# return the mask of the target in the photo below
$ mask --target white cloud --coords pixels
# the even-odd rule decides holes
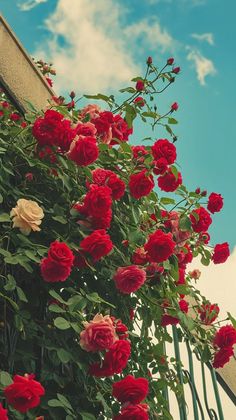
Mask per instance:
[[[48,0],[27,0],[20,3],[18,3],[18,6],[21,11],[28,11],[32,9],[42,3],[46,3]]]
[[[162,28],[158,21],[154,20],[152,23],[148,19],[144,19],[137,23],[130,25],[125,31],[126,35],[130,38],[139,39],[141,44],[143,40],[148,43],[149,47],[153,49],[160,48],[162,52],[169,51],[174,47],[174,41],[172,37],[167,30]]]
[[[210,45],[214,45],[214,37],[212,33],[206,33],[200,34],[195,33],[191,34],[192,37],[193,38],[199,41],[205,41]]]
[[[177,3],[177,5],[182,7],[183,6],[187,6],[192,7],[205,5],[207,0],[146,0],[147,3],[151,5],[154,5],[160,3],[167,3],[165,4],[175,3],[173,2]]]
[[[52,62],[59,75],[55,84],[56,90],[69,89],[95,93],[118,88],[129,82],[130,78],[140,73],[140,67],[136,64],[137,54],[137,48],[146,52],[147,45],[160,51],[164,51],[173,45],[172,38],[167,31],[162,29],[156,18],[142,20],[130,26],[124,23],[127,12],[125,4],[112,0],[101,0],[97,1],[83,0],[58,0],[56,8],[52,15],[44,22],[49,33],[47,44],[41,44],[33,55]]]
[[[191,61],[193,64],[197,73],[197,77],[200,83],[200,84],[204,86],[206,84],[205,79],[208,75],[214,76],[216,73],[216,69],[213,62],[209,59],[203,56],[198,50],[194,49],[190,49],[190,47],[186,47],[188,51],[189,50],[190,50],[187,56],[187,60]]]

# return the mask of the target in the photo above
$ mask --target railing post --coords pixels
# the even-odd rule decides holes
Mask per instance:
[[[175,325],[172,326],[173,336],[174,348],[175,352],[175,356],[177,363],[177,372],[180,383],[182,387],[182,393],[183,393],[181,397],[177,397],[177,400],[179,408],[180,420],[187,420],[186,405],[184,393],[184,387],[183,374],[181,366],[180,367],[181,362],[179,344],[177,329]]]

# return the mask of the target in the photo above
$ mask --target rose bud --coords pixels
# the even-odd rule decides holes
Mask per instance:
[[[178,103],[176,102],[174,102],[171,106],[171,111],[174,112],[172,111],[177,111],[179,106],[178,107]]]
[[[143,80],[138,80],[136,83],[136,90],[139,91],[143,91],[144,89],[144,84]]]
[[[171,57],[167,59],[167,65],[172,65],[174,62],[174,58]]]
[[[172,69],[172,73],[178,74],[180,71],[180,67],[176,67]]]
[[[152,58],[153,57],[149,56],[146,61],[147,65],[151,65],[152,63]]]

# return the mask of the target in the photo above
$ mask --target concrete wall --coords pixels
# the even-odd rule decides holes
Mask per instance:
[[[49,100],[54,94],[52,89],[48,85],[46,81],[16,37],[7,23],[0,14],[0,83],[16,106],[20,112],[26,112],[28,107],[27,101],[31,103],[37,110],[44,109],[47,105]]]

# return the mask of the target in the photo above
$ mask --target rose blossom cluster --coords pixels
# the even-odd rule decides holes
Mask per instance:
[[[231,325],[226,325],[222,327],[217,331],[215,336],[213,342],[214,345],[217,350],[214,356],[213,365],[214,368],[222,368],[225,364],[229,362],[230,358],[234,355],[234,349],[233,347],[236,343],[236,329]]]
[[[43,258],[40,265],[41,274],[45,282],[64,282],[70,275],[74,260],[74,256],[73,253],[68,246],[63,242],[55,241],[50,244],[47,257]]]
[[[113,383],[112,388],[112,395],[122,404],[121,411],[118,415],[114,417],[114,420],[137,419],[144,420],[148,420],[148,404],[140,404],[147,396],[149,391],[149,387],[148,380],[144,378],[136,378],[132,375],[128,375],[123,379],[117,382]]]
[[[152,169],[154,174],[159,176],[157,182],[158,186],[162,191],[169,192],[175,191],[182,183],[182,175],[172,166],[176,159],[176,146],[167,139],[158,139],[151,148],[152,164]],[[130,195],[136,199],[146,196],[152,191],[155,185],[152,173],[145,168],[142,168],[145,157],[150,154],[146,147],[142,146],[133,146],[132,148],[133,158],[136,163],[137,168],[135,169],[135,173],[130,176],[129,183]]]
[[[163,192],[175,192],[182,184],[182,175],[174,166],[177,156],[175,144],[167,139],[157,139],[152,146],[133,146],[129,173],[122,170],[122,166],[115,162],[105,168],[99,167],[102,150],[101,143],[107,144],[108,154],[111,147],[127,141],[132,132],[122,115],[102,110],[96,105],[91,104],[81,110],[78,115],[78,121],[73,123],[57,111],[51,109],[35,120],[32,131],[37,143],[36,150],[40,159],[47,157],[51,163],[60,163],[59,155],[74,162],[78,166],[82,168],[92,165],[91,171],[87,169],[85,182],[86,192],[79,202],[73,206],[77,214],[77,223],[85,229],[86,235],[78,241],[78,248],[75,255],[66,243],[56,240],[50,244],[47,256],[41,260],[40,269],[44,281],[49,283],[66,281],[70,275],[73,265],[80,268],[89,266],[88,262],[95,264],[116,249],[112,241],[113,233],[108,233],[112,220],[112,210],[119,206],[119,201],[129,192],[133,202],[149,195],[155,187],[154,176],[157,176],[157,185]],[[157,285],[162,277],[177,286],[185,284],[187,264],[191,263],[195,250],[209,243],[210,238],[208,230],[212,222],[212,214],[219,212],[223,206],[223,197],[219,194],[211,192],[205,209],[197,200],[185,212],[164,210],[160,205],[155,215],[147,213],[148,222],[139,226],[143,236],[143,244],[132,250],[130,262],[123,266],[115,265],[113,281],[118,292],[127,295],[137,292],[141,287]],[[92,361],[89,367],[90,375],[102,378],[120,374],[126,367],[132,350],[127,326],[113,316],[98,313],[89,321],[84,322],[79,343],[84,352],[90,353]],[[147,420],[149,408],[147,404],[143,403],[149,392],[147,380],[129,375],[112,384],[112,395],[121,405],[119,414],[115,415],[114,420],[136,419]],[[4,392],[8,403],[22,413],[37,406],[45,391],[39,382],[35,381],[33,375],[20,376],[16,374],[12,384],[5,388]],[[42,209],[34,202],[20,199],[12,210],[13,226],[28,231],[40,231],[39,226],[44,215]],[[216,368],[224,366],[233,354],[233,346],[236,342],[236,330],[230,324],[217,331],[213,341],[216,351],[213,364]],[[176,325],[180,322],[180,311],[184,314],[188,313],[189,305],[182,294],[176,293],[174,304],[171,299],[163,298],[161,302],[162,314],[159,326]],[[206,325],[212,324],[219,314],[219,307],[215,304],[205,303],[198,309],[201,322]],[[212,261],[216,264],[225,262],[230,254],[227,242],[216,245],[212,254]],[[147,92],[148,84],[141,78],[136,81],[136,92]],[[135,110],[140,110],[146,103],[142,97],[135,97],[134,102]],[[175,261],[177,269],[177,277],[170,278],[168,266]],[[0,418],[7,419],[7,411],[0,405]],[[177,111],[179,105],[175,102],[171,106],[170,112]],[[199,278],[199,273],[195,270],[190,274],[190,278]],[[208,194],[197,189],[198,199]],[[179,73],[180,67],[173,67],[171,71],[174,75]],[[166,65],[173,65],[175,59],[169,58]],[[17,121],[19,116],[11,114],[10,120]],[[125,240],[121,243],[129,249],[129,241]],[[33,181],[33,174],[26,176],[27,181]],[[73,94],[69,109],[74,108]],[[149,67],[153,64],[150,56],[147,62]],[[187,221],[187,228],[183,224],[183,214]],[[131,308],[130,319],[134,318],[134,310]]]
[[[127,340],[128,335],[127,333],[128,329],[121,321],[107,315],[105,316],[98,314],[89,322],[84,322],[85,329],[80,333],[80,345],[86,352],[98,352],[105,351],[104,357],[102,363],[96,362],[90,365],[89,372],[92,375],[98,377],[106,377],[121,373],[126,366],[131,352],[131,346],[130,341]]]

